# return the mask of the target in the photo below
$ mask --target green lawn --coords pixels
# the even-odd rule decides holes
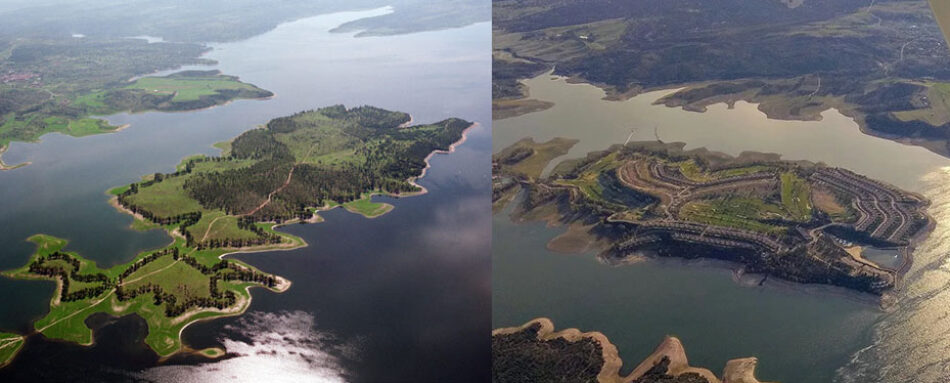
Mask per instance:
[[[130,202],[147,210],[160,217],[165,217],[174,216],[179,214],[205,210],[198,202],[188,196],[184,191],[183,187],[186,177],[170,177],[162,181],[140,189],[138,193],[133,194],[128,197]]]
[[[676,163],[678,166],[681,172],[686,178],[696,182],[703,182],[712,181],[714,178],[706,173],[706,171],[699,166],[694,160],[690,159]]]

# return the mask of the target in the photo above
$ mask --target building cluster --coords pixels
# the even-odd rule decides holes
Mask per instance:
[[[11,70],[4,74],[0,75],[0,83],[9,84],[28,81],[32,80],[32,85],[36,86],[40,85],[40,78],[38,74],[33,72],[16,72]]]
[[[843,169],[835,168],[820,168],[811,176],[811,180],[817,184],[825,186],[840,194],[848,196],[852,200],[852,204],[859,215],[853,226],[856,231],[865,232],[872,238],[902,245],[907,243],[912,233],[916,208],[921,204],[920,200],[913,196],[894,189],[889,186]]]

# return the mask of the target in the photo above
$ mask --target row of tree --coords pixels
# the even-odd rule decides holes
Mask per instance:
[[[193,296],[185,296],[183,301],[179,303],[179,297],[166,291],[155,283],[146,283],[134,289],[129,290],[120,285],[115,289],[118,299],[125,301],[135,298],[140,295],[151,293],[154,299],[153,304],[157,306],[164,304],[166,317],[175,317],[194,307],[223,309],[232,306],[236,303],[236,295],[231,291],[221,291],[218,285],[219,280],[248,282],[255,283],[272,288],[276,285],[276,278],[271,275],[255,271],[230,261],[223,260],[209,267],[198,262],[196,258],[184,255],[176,251],[171,253],[175,261],[181,261],[205,275],[209,275],[209,297]]]
[[[103,273],[89,274],[79,274],[80,265],[80,261],[74,257],[66,253],[57,251],[48,255],[39,257],[32,262],[28,267],[29,272],[35,274],[47,277],[59,279],[61,283],[60,296],[60,301],[64,302],[68,302],[80,300],[98,296],[110,289],[114,286],[114,282]],[[98,285],[81,289],[74,291],[70,291],[71,280],[84,283],[94,283],[98,282]],[[65,261],[70,266],[68,271],[62,265],[49,264],[50,261]]]

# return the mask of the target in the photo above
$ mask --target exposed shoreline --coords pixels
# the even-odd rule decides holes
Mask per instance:
[[[746,383],[760,383],[755,376],[757,361],[756,357],[749,357],[729,360],[723,371],[723,381],[711,371],[705,368],[693,367],[689,365],[684,346],[678,338],[667,335],[648,357],[638,364],[629,375],[623,377],[620,373],[623,363],[617,348],[603,333],[595,331],[583,332],[575,328],[569,328],[555,332],[554,325],[550,318],[542,317],[531,320],[520,326],[497,328],[492,331],[492,336],[516,333],[524,330],[534,325],[540,325],[537,335],[537,339],[543,341],[561,338],[571,342],[576,342],[582,339],[590,339],[597,343],[601,348],[603,364],[596,380],[601,383],[616,383],[627,382],[641,378],[652,368],[665,359],[669,360],[667,374],[674,376],[690,373],[699,375],[711,383],[741,382]]]
[[[767,283],[770,286],[808,294],[832,295],[853,301],[877,306],[884,311],[890,310],[896,301],[895,295],[902,287],[901,281],[913,263],[913,253],[919,243],[926,239],[936,226],[936,222],[928,210],[931,204],[930,200],[918,193],[904,191],[922,200],[925,205],[922,211],[929,223],[909,239],[909,243],[902,250],[902,264],[898,267],[877,267],[877,269],[891,273],[894,280],[894,286],[880,295],[876,295],[843,287],[830,285],[798,283],[775,278],[768,278],[762,274],[745,273],[745,265],[732,261],[708,258],[690,259],[657,256],[647,253],[632,254],[620,260],[608,260],[599,255],[595,256],[598,261],[609,266],[621,266],[649,260],[655,262],[674,265],[708,267],[730,270],[734,281],[741,286],[758,287]],[[558,211],[536,206],[534,211],[527,215],[522,211],[507,209],[502,205],[492,214],[505,213],[514,224],[544,223],[547,229],[557,229],[557,234],[544,246],[550,251],[565,254],[584,254],[594,251],[599,253],[607,249],[610,245],[589,232],[591,225],[582,225],[575,222],[562,222]],[[505,206],[515,206],[520,199],[522,190],[505,202]]]
[[[548,340],[558,338],[563,338],[571,342],[575,342],[583,338],[588,338],[593,340],[600,345],[602,352],[604,363],[598,376],[598,380],[603,383],[618,383],[622,382],[626,379],[620,376],[620,370],[623,363],[616,348],[603,333],[597,332],[582,332],[575,328],[570,328],[555,332],[555,328],[553,323],[549,318],[542,317],[531,320],[520,326],[494,329],[491,335],[509,334],[524,330],[535,324],[539,324],[541,328],[538,332],[538,338],[542,340]]]
[[[14,165],[9,165],[4,162],[2,158],[3,155],[9,147],[9,144],[4,146],[0,146],[0,171],[8,171],[16,169],[22,167],[27,166],[31,164],[31,162],[25,162],[20,164]]]
[[[592,86],[604,92],[603,101],[624,102],[642,94],[659,91],[675,91],[654,101],[653,105],[661,105],[671,108],[679,108],[686,112],[705,113],[706,107],[718,104],[724,104],[731,108],[736,101],[744,101],[753,105],[769,119],[780,121],[821,121],[821,115],[793,115],[762,107],[768,104],[765,100],[741,93],[719,94],[687,104],[678,104],[666,98],[678,92],[677,91],[739,80],[708,80],[648,87],[636,86],[621,93],[613,86],[588,80],[577,76],[555,75],[553,68],[537,76],[518,79],[519,83],[530,93],[529,87],[524,81],[545,75],[562,79],[568,84],[583,84]],[[826,108],[822,111],[833,110],[853,120],[863,134],[900,143],[905,145],[921,147],[941,156],[950,158],[950,141],[906,137],[874,130],[867,125],[864,114],[858,110],[856,105],[845,103],[840,96],[825,97],[835,101],[829,104],[822,103]],[[513,115],[504,115],[498,120],[516,117],[549,109],[555,105],[552,103],[547,107],[535,110],[529,110]],[[509,103],[535,101],[542,102],[550,102],[525,96],[520,98],[502,100]],[[752,77],[740,80],[775,80],[773,79]],[[771,97],[792,98],[784,95]]]

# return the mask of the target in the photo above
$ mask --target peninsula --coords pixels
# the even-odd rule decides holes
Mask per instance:
[[[553,323],[548,318],[538,318],[518,327],[496,329],[492,333],[492,381],[499,383],[531,382],[600,383],[718,383],[723,382],[746,383],[759,383],[754,374],[757,361],[754,357],[729,360],[724,368],[722,380],[709,370],[690,366],[682,343],[676,337],[666,337],[653,353],[643,361],[627,376],[620,376],[622,363],[616,347],[600,332],[583,333],[576,329],[571,329],[555,332]]]
[[[864,133],[924,147],[945,156],[950,156],[950,70],[950,53],[938,22],[948,23],[947,8],[941,1],[931,1],[938,20],[926,0],[826,1],[786,1],[782,0],[701,2],[673,0],[660,7],[649,1],[625,1],[593,0],[582,3],[560,2],[527,5],[522,1],[503,0],[494,2],[493,87],[495,119],[506,118],[545,109],[545,100],[530,99],[529,91],[517,81],[547,72],[604,88],[608,99],[620,100],[658,89],[677,89],[657,103],[701,113],[708,105],[720,103],[732,104],[740,100],[754,103],[771,118],[793,120],[820,120],[822,112],[833,108],[854,119]]]
[[[137,39],[75,41],[69,40],[36,40],[24,38],[8,42],[0,40],[0,155],[14,142],[34,142],[47,133],[60,133],[77,137],[116,131],[120,129],[95,116],[105,116],[122,112],[169,111],[189,111],[220,105],[236,99],[270,98],[274,93],[240,81],[237,77],[224,75],[215,70],[201,71],[183,71],[165,76],[140,77],[154,72],[191,64],[213,64],[210,60],[199,58],[209,49],[201,45],[180,43],[151,43]],[[0,161],[0,171],[17,168]]]
[[[413,181],[424,174],[431,153],[451,150],[473,123],[453,118],[432,124],[410,125],[410,115],[367,106],[349,109],[339,105],[276,118],[263,127],[246,132],[230,142],[219,145],[224,151],[220,157],[196,156],[185,159],[173,173],[148,175],[142,181],[110,190],[114,206],[136,217],[133,227],[141,229],[162,228],[174,238],[171,246],[138,254],[130,262],[106,269],[66,248],[67,241],[43,234],[30,237],[37,250],[26,266],[2,274],[13,278],[54,280],[58,289],[50,303],[50,312],[33,325],[43,336],[89,345],[94,339],[84,321],[95,312],[118,316],[136,314],[148,323],[147,345],[163,358],[186,349],[182,344],[181,333],[191,322],[241,314],[251,303],[250,288],[260,287],[280,293],[292,284],[281,277],[263,272],[244,262],[223,258],[230,253],[290,249],[307,246],[302,239],[273,230],[276,226],[300,221],[319,222],[318,211],[340,207],[372,218],[390,211],[392,206],[371,201],[372,194],[407,196],[423,192]],[[0,348],[5,356],[16,340],[0,341]],[[202,355],[222,355],[221,350],[200,350]]]
[[[702,149],[685,151],[683,143],[635,142],[559,163],[547,177],[540,172],[555,155],[565,152],[576,142],[556,139],[541,145],[525,139],[494,156],[494,200],[501,205],[513,200],[518,192],[525,191],[516,215],[526,219],[542,219],[571,225],[567,233],[551,242],[553,246],[570,242],[597,243],[601,250],[599,257],[607,263],[620,264],[642,255],[718,259],[740,264],[740,271],[799,283],[833,285],[879,296],[896,286],[909,265],[912,246],[933,226],[933,220],[924,212],[929,203],[925,198],[847,170],[804,161],[783,161],[778,155],[748,152],[735,157]],[[902,263],[895,267],[882,266],[861,257],[858,245],[893,249],[902,255]]]

